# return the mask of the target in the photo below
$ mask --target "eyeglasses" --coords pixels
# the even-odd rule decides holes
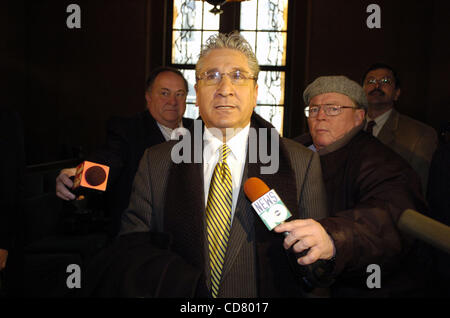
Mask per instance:
[[[324,111],[327,116],[336,116],[342,113],[342,109],[345,108],[349,108],[358,109],[358,107],[354,106],[343,106],[331,104],[324,104],[320,105],[312,105],[305,108],[304,111],[306,117],[310,117],[312,118],[317,117],[318,113],[319,113],[321,108],[323,107]]]
[[[379,80],[378,80],[374,78],[370,78],[366,80],[366,84],[369,85],[376,85],[377,83],[381,86],[382,85],[390,85],[392,84],[392,80],[391,79],[387,77],[384,77]]]
[[[222,81],[223,75],[227,75],[231,81],[232,84],[237,85],[246,85],[249,80],[256,80],[256,77],[252,75],[245,72],[238,70],[225,73],[221,73],[218,71],[212,71],[203,73],[197,77],[197,80],[204,80],[205,85],[218,85]]]

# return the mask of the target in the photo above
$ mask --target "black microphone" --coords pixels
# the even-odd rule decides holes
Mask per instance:
[[[401,231],[426,242],[435,247],[450,254],[450,227],[411,209],[406,209],[401,215],[398,222],[398,226]]]

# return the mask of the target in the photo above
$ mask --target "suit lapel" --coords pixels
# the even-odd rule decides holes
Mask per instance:
[[[161,143],[166,141],[161,131],[158,126],[156,121],[151,115],[149,111],[148,110],[144,112],[145,128],[146,131],[144,135],[148,142],[148,144],[155,145],[153,144]]]
[[[203,254],[203,248],[198,248],[203,246],[202,238],[203,236],[203,217],[205,212],[203,194],[203,173],[201,164],[182,164],[173,164],[169,170],[169,174],[165,207],[164,227],[165,231],[170,232],[174,238],[172,247],[187,259],[194,259],[193,264],[202,268],[204,264],[203,259],[199,254]]]
[[[172,234],[173,239],[172,248],[187,260],[191,260],[196,267],[204,269],[204,217],[205,213],[204,192],[203,167],[201,163],[194,163],[194,135],[193,131],[194,127],[191,127],[191,154],[190,163],[183,162],[178,164],[172,163],[169,169],[165,201],[164,226],[164,230]]]
[[[396,131],[398,127],[399,113],[394,109],[393,109],[388,119],[378,135],[378,139],[387,145],[391,145],[394,142],[395,138]]]

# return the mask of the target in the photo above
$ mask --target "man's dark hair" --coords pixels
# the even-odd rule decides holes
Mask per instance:
[[[146,82],[146,89],[150,91],[153,84],[156,78],[160,73],[167,72],[171,72],[175,74],[180,76],[183,80],[185,85],[186,93],[188,93],[188,83],[183,74],[177,69],[172,67],[168,67],[166,66],[164,67],[159,67],[153,70],[149,76]]]
[[[372,64],[366,71],[363,76],[361,82],[362,85],[364,85],[365,80],[368,73],[371,71],[379,69],[387,69],[391,71],[394,77],[395,83],[395,88],[400,88],[400,80],[396,72],[391,66],[384,63],[377,62],[377,63]]]

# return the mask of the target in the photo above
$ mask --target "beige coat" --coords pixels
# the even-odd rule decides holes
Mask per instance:
[[[378,139],[395,151],[407,161],[419,175],[422,185],[423,193],[426,193],[426,188],[428,180],[429,169],[432,157],[438,143],[437,133],[432,127],[406,116],[401,114],[394,109],[390,116],[378,135]]]

